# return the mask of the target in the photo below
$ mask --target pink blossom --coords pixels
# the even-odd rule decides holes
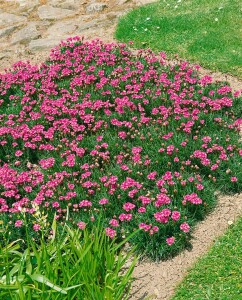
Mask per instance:
[[[145,213],[146,212],[146,208],[145,207],[141,207],[139,208],[138,209],[138,213]]]
[[[237,177],[233,176],[235,177],[231,177],[231,182],[237,182],[238,181]]]
[[[51,158],[39,160],[41,161],[39,162],[42,168],[44,169],[48,169],[52,167],[53,167],[53,166],[55,162],[55,160],[52,156]]]
[[[118,227],[119,225],[119,224],[118,220],[114,219],[111,219],[109,222],[110,225],[114,227]]]
[[[171,217],[174,221],[178,221],[180,218],[180,214],[181,216],[180,212],[176,211],[173,211]]]
[[[92,203],[88,200],[83,200],[79,203],[79,207],[91,207],[92,205]]]
[[[166,204],[170,204],[171,200],[166,194],[160,193],[162,194],[158,194],[157,197],[157,201],[155,202],[155,206],[158,207],[159,207]]]
[[[153,173],[152,171],[149,175],[148,173],[147,179],[154,180],[155,180],[155,178],[157,174],[157,173],[155,170]]]
[[[104,198],[100,200],[99,203],[99,204],[104,205],[108,203],[109,202],[108,199]]]
[[[201,204],[202,204],[202,199],[198,197],[199,196],[195,193],[191,193],[193,194],[188,194],[183,197],[183,199],[182,204],[186,204],[187,201],[191,203],[196,205]]]
[[[23,152],[19,150],[18,150],[15,152],[15,156],[18,157],[22,156],[23,154]]]
[[[108,226],[105,230],[106,235],[112,239],[116,236],[116,231],[109,227]]]
[[[166,243],[170,246],[175,242],[175,237],[170,237],[166,239]]]
[[[38,224],[34,224],[33,227],[34,232],[35,231],[39,231],[41,228],[42,227]]]
[[[15,227],[22,227],[23,223],[23,221],[21,220],[17,220],[15,223]]]
[[[145,231],[149,231],[151,229],[152,225],[150,224],[140,223],[139,226],[139,228],[144,230]]]
[[[81,221],[77,223],[77,226],[80,228],[78,229],[84,230],[85,229],[87,224],[84,222]]]
[[[180,228],[183,232],[188,233],[190,230],[190,225],[189,227],[188,223],[185,222],[181,224],[180,227]]]
[[[123,213],[119,215],[120,222],[121,221],[130,221],[132,218],[132,214],[125,214]]]
[[[169,216],[170,218],[171,213],[170,209],[164,209],[160,212],[154,213],[154,216],[157,222],[162,223],[167,223],[169,220]]]
[[[130,202],[126,202],[123,206],[123,209],[128,212],[129,211],[133,210],[135,207],[135,205],[134,204]]]

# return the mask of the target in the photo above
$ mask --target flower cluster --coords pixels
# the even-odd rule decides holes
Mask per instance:
[[[182,61],[174,65],[167,64],[162,53],[160,57],[148,50],[132,53],[125,44],[105,44],[99,40],[88,42],[76,37],[67,40],[51,51],[49,60],[38,67],[29,63],[19,62],[13,65],[12,69],[0,75],[0,220],[6,223],[15,237],[19,234],[24,223],[21,212],[24,208],[26,219],[35,236],[43,226],[37,223],[35,216],[37,205],[41,215],[46,216],[46,228],[55,215],[59,227],[68,222],[83,229],[93,226],[99,215],[103,217],[104,230],[109,237],[122,236],[140,227],[137,240],[141,249],[155,253],[155,249],[149,250],[150,244],[172,251],[174,245],[185,242],[195,218],[200,219],[214,204],[214,190],[221,187],[235,191],[241,190],[241,163],[242,151],[239,146],[238,137],[240,123],[237,119],[241,109],[239,93],[232,94],[229,85],[213,84],[210,77],[199,78],[194,67]]]

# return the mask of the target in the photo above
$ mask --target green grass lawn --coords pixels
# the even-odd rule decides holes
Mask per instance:
[[[241,270],[242,264],[242,238],[241,234],[242,230],[242,217],[236,224],[231,227],[223,237],[217,240],[206,256],[202,258],[195,264],[190,272],[179,287],[176,294],[171,300],[189,300],[187,299],[200,300],[208,299],[217,300],[229,300],[242,299],[242,274]]]
[[[175,0],[162,1],[141,7],[132,11],[125,16],[121,18],[116,31],[116,38],[123,42],[133,41],[136,48],[150,48],[155,51],[164,51],[170,55],[176,53],[181,57],[210,69],[232,74],[242,78],[242,20],[241,16],[242,4],[240,0]]]

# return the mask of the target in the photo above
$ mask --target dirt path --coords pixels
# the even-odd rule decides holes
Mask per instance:
[[[156,2],[153,0],[111,0],[107,1],[77,0],[8,0],[4,1],[0,0],[0,71],[10,67],[11,64],[19,60],[28,60],[34,63],[41,63],[47,58],[51,48],[67,37],[78,35],[85,36],[85,39],[100,38],[106,42],[110,42],[114,41],[113,34],[119,17],[132,8],[151,2]],[[198,224],[193,233],[192,246],[192,251],[183,251],[183,253],[171,260],[159,263],[149,262],[142,262],[137,265],[134,272],[135,279],[131,293],[130,300],[153,299],[170,299],[175,287],[181,280],[198,258],[209,250],[214,240],[219,236],[222,235],[229,225],[230,221],[234,222],[238,217],[242,215],[242,194],[231,197],[225,196],[219,197],[217,208],[202,222]],[[229,81],[234,91],[242,88],[242,82],[230,76],[224,75],[220,73],[214,73],[202,68],[201,73],[203,75],[207,74],[213,76],[214,79],[220,81]]]

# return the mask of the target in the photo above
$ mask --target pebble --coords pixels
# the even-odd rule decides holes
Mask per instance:
[[[95,2],[91,3],[87,6],[86,11],[86,12],[90,14],[90,13],[94,13],[102,11],[105,7],[106,7],[108,6],[104,3],[98,2]]]
[[[73,10],[58,8],[47,5],[43,5],[38,8],[38,15],[40,19],[45,20],[50,20],[66,18],[67,17],[72,16],[76,13],[72,11]]]
[[[35,51],[49,50],[54,47],[58,45],[60,41],[60,39],[56,38],[57,39],[49,38],[43,38],[45,39],[41,39],[33,40],[30,42],[28,47],[30,51],[34,52]]]
[[[36,26],[34,23],[29,23],[27,26],[21,29],[15,33],[14,34],[12,37],[11,42],[11,44],[23,43],[24,44],[28,43],[28,42],[37,38],[40,36],[40,33],[37,31]]]
[[[5,28],[1,29],[0,30],[0,38],[4,37],[12,33],[18,26],[12,26],[8,27]]]
[[[8,12],[2,12],[4,13],[0,13],[0,27],[4,27],[10,25],[16,24],[18,23],[22,23],[27,21],[27,18],[23,16],[18,16],[14,14],[6,13]]]
[[[74,10],[78,9],[83,5],[87,3],[87,1],[73,0],[65,0],[67,1],[61,0],[52,0],[48,3],[52,6],[64,9]]]
[[[50,36],[54,36],[52,37],[58,36],[62,36],[63,34],[67,34],[67,33],[71,34],[78,26],[76,25],[76,21],[70,20],[72,21],[67,20],[69,21],[61,21],[57,22],[51,26],[47,29],[47,34]]]

